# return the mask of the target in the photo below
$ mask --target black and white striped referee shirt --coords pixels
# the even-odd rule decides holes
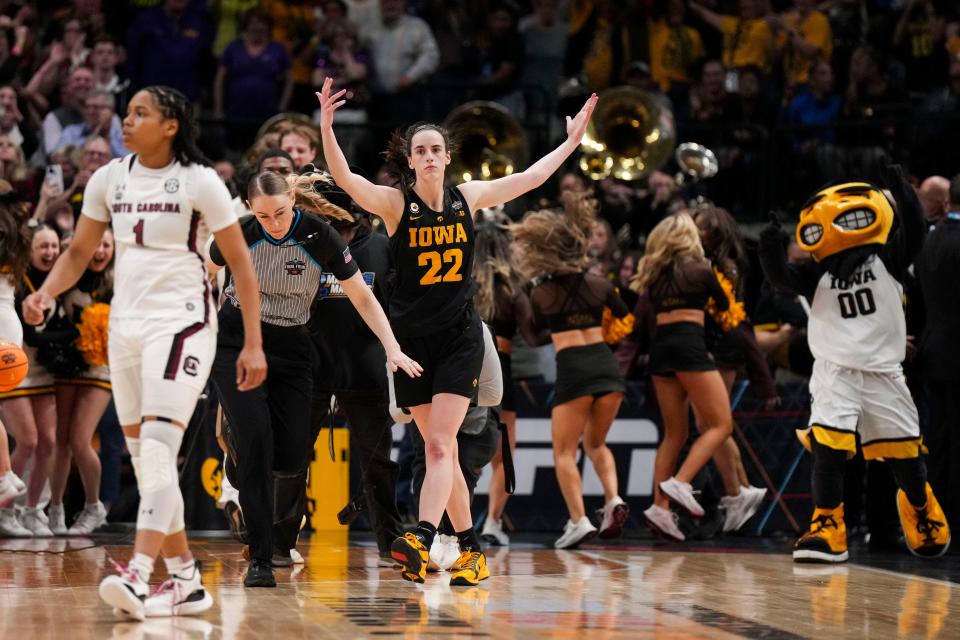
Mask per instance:
[[[309,320],[311,307],[321,282],[321,272],[331,273],[342,282],[357,273],[358,268],[340,234],[321,218],[310,213],[295,210],[293,222],[289,231],[282,239],[274,239],[262,227],[254,216],[242,217],[240,224],[259,281],[260,297],[260,317],[264,323],[287,327],[303,325]],[[231,274],[224,292],[227,298],[235,307],[240,308],[234,280]],[[210,250],[210,258],[216,265],[225,266],[226,262],[215,241]]]

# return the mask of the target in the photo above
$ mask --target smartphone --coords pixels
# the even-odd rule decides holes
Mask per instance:
[[[46,169],[45,181],[51,184],[56,192],[55,196],[63,193],[64,187],[62,171],[62,167],[58,164],[48,165]]]

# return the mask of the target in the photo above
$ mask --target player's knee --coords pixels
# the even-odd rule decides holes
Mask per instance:
[[[140,467],[141,483],[141,491],[145,493],[159,491],[173,484],[174,478],[174,454],[166,443],[147,437],[142,438]]]
[[[140,436],[140,468],[139,473],[141,501],[137,522],[138,529],[145,529],[169,534],[183,529],[183,503],[177,479],[176,457],[179,450],[183,435],[182,429],[165,422],[149,421],[144,423]]]
[[[156,421],[144,423],[140,436],[140,462],[141,492],[145,493],[164,490],[168,487],[176,484],[177,475],[176,458],[184,432],[179,428],[168,423]]]
[[[453,448],[452,443],[447,439],[432,436],[425,440],[425,456],[427,461],[431,463],[435,463],[447,460],[451,457]]]

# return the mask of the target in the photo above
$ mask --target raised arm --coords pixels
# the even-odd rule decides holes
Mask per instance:
[[[361,274],[358,270],[350,277],[341,281],[342,289],[365,323],[377,337],[383,345],[386,352],[388,366],[394,373],[400,368],[412,377],[419,377],[423,370],[421,366],[403,353],[396,339],[381,305],[365,282]]]
[[[690,2],[689,5],[690,9],[700,17],[705,22],[716,29],[721,31],[721,15],[695,2]]]
[[[334,111],[346,103],[345,89],[331,94],[332,78],[328,76],[324,81],[322,91],[316,94],[320,102],[321,110],[321,135],[324,155],[328,168],[336,183],[340,187],[363,209],[382,217],[390,235],[396,230],[402,216],[404,199],[402,193],[396,188],[376,185],[365,178],[351,171],[348,162],[338,144],[332,127]]]
[[[811,298],[816,288],[820,275],[815,265],[808,263],[802,267],[788,264],[784,247],[785,233],[776,218],[775,214],[771,212],[771,221],[760,233],[758,248],[758,257],[764,274],[767,279],[774,287],[794,294]]]
[[[592,94],[578,114],[573,118],[566,116],[568,138],[562,144],[522,172],[490,181],[472,181],[458,186],[472,212],[480,209],[492,207],[508,202],[542,185],[579,146],[598,100],[597,94]]]
[[[904,174],[900,165],[889,165],[886,170],[885,183],[894,200],[894,209],[899,225],[889,237],[880,254],[886,266],[896,278],[902,282],[906,271],[916,258],[922,247],[926,233],[926,227],[923,216],[923,209],[915,190]]]

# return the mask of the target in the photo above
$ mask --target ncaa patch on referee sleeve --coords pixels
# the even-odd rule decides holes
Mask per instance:
[[[346,247],[342,253],[344,260],[345,263],[349,263],[352,259],[352,256],[349,247]]]

